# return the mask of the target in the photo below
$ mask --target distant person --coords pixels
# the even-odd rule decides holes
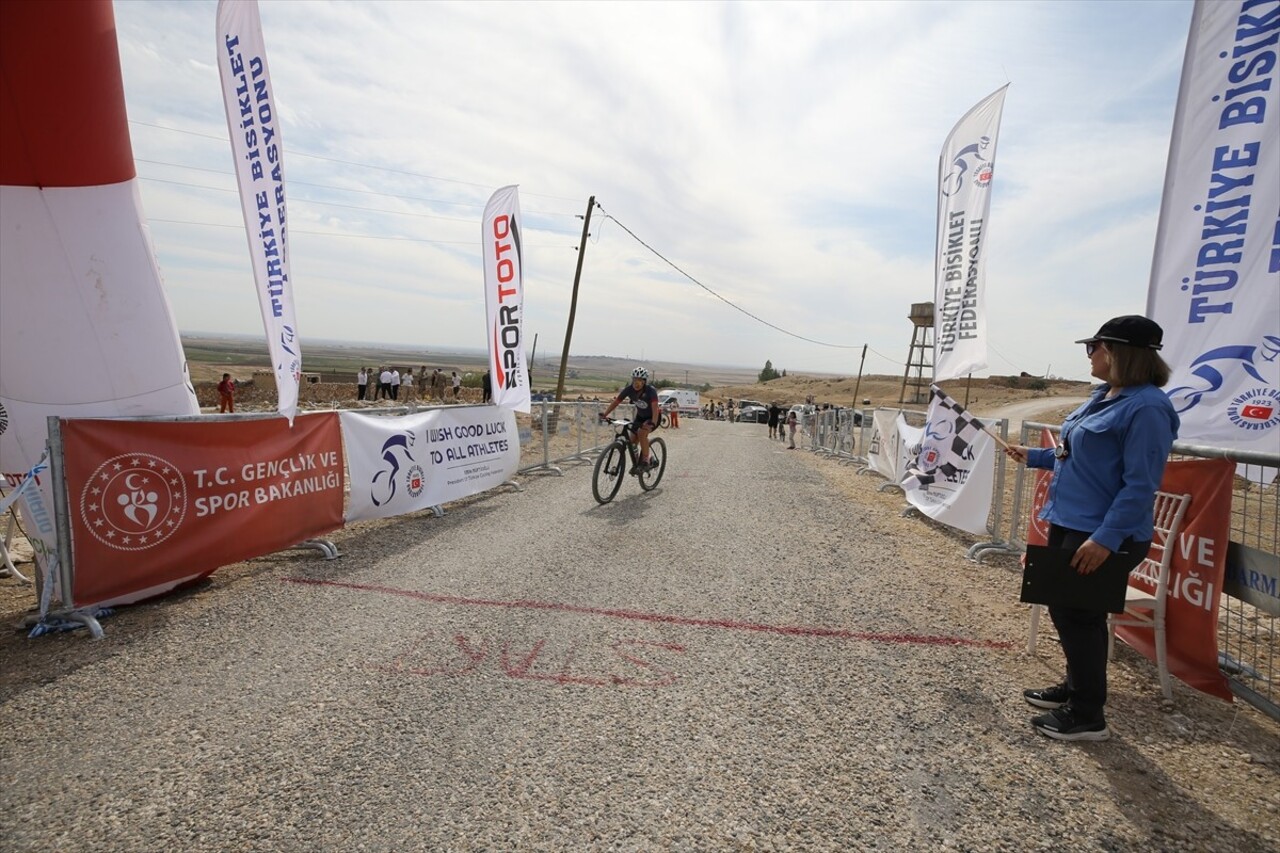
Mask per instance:
[[[357,377],[357,400],[363,401],[366,397],[368,378],[368,372],[362,367],[358,370]]]
[[[490,371],[486,370],[483,376],[482,383],[482,392],[483,396],[482,403],[487,404],[491,401],[492,395],[492,380]]]
[[[1171,370],[1158,353],[1164,333],[1159,325],[1146,317],[1131,314],[1107,321],[1094,336],[1082,340],[1093,376],[1101,381],[1086,402],[1065,419],[1055,448],[1006,447],[1006,455],[1030,467],[1055,471],[1041,518],[1050,523],[1047,546],[1072,552],[1070,564],[1080,576],[1100,571],[1126,575],[1144,559],[1152,543],[1154,499],[1181,422],[1168,397],[1161,389],[1168,381]],[[1049,614],[1058,633],[1066,662],[1066,679],[1050,688],[1023,690],[1027,703],[1049,712],[1031,719],[1033,729],[1055,740],[1107,740],[1110,735],[1105,719],[1109,634],[1105,609],[1049,606]]]
[[[401,388],[404,395],[404,401],[407,403],[412,401],[415,388],[415,381],[411,366],[405,372],[401,378]]]
[[[776,402],[770,405],[768,412],[768,418],[769,436],[771,439],[776,438],[780,423],[782,413],[780,408]]]
[[[433,398],[437,401],[443,401],[444,397],[444,390],[445,378],[439,368],[435,368],[431,380]]]
[[[380,374],[379,378],[378,399],[390,398],[391,378],[391,373],[390,369],[384,366]]]
[[[401,381],[401,375],[398,368],[393,368],[391,372],[390,391],[392,400],[398,400]]]
[[[425,401],[428,399],[429,383],[429,378],[426,365],[421,365],[417,376],[418,390],[420,399]]]
[[[452,375],[451,379],[452,385],[453,397],[455,401],[458,399],[461,386],[461,379],[456,371],[452,371]]]
[[[217,387],[220,402],[219,413],[234,413],[234,405],[235,383],[229,373],[224,373],[221,381]]]
[[[795,436],[798,423],[795,411],[790,411],[787,416],[786,421],[786,425],[789,435],[789,445],[787,449],[796,449],[795,440]]]

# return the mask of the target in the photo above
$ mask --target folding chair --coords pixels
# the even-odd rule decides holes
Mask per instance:
[[[1147,556],[1130,574],[1130,582],[1126,592],[1125,611],[1121,613],[1108,615],[1108,659],[1114,658],[1115,630],[1118,626],[1146,627],[1153,630],[1156,661],[1163,700],[1166,705],[1172,705],[1171,680],[1167,663],[1166,607],[1172,557],[1176,550],[1177,537],[1188,505],[1191,499],[1187,494],[1176,495],[1157,491],[1154,508],[1154,529],[1151,549]]]

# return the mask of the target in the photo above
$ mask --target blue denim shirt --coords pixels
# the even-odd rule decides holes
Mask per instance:
[[[1059,526],[1087,532],[1094,541],[1114,552],[1127,536],[1143,542],[1152,538],[1154,493],[1160,486],[1167,458],[1181,422],[1166,394],[1152,384],[1122,388],[1111,400],[1105,397],[1111,386],[1104,383],[1095,389],[1089,400],[1064,420],[1061,440],[1070,451],[1066,459],[1056,459],[1051,448],[1029,449],[1027,466],[1054,470],[1047,501],[1039,517]]]

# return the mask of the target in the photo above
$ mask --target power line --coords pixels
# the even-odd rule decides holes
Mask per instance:
[[[597,202],[597,206],[605,217],[615,222],[634,239],[657,257],[677,271],[681,275],[719,300],[752,319],[775,330],[794,338],[820,346],[845,349],[858,349],[863,345],[842,345],[823,342],[800,335],[776,325],[750,312],[721,295],[692,276],[643,240],[615,217],[607,213]]]

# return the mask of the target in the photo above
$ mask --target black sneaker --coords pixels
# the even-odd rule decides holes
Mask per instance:
[[[653,470],[659,468],[661,463],[659,459],[656,456],[651,458],[648,464],[648,469]]]
[[[1023,695],[1026,701],[1034,707],[1050,710],[1060,708],[1067,704],[1070,697],[1070,693],[1065,683],[1046,688],[1034,690],[1024,690]]]
[[[1104,720],[1100,715],[1095,721],[1080,717],[1071,707],[1063,707],[1032,719],[1030,724],[1039,732],[1055,740],[1070,741],[1103,741],[1109,739],[1110,733]]]

